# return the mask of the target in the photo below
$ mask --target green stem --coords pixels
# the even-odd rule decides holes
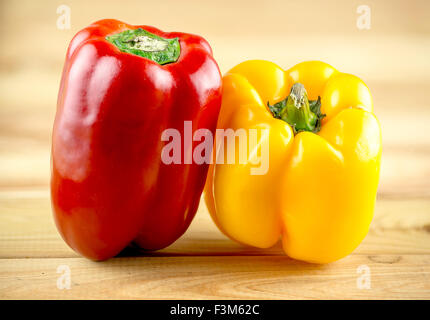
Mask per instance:
[[[158,36],[147,31],[141,28],[138,29],[128,30],[106,37],[106,40],[116,46],[120,51],[129,53],[149,59],[161,65],[176,62],[180,55],[180,46],[178,38],[169,39]]]
[[[301,83],[295,83],[292,87],[289,96],[284,100],[272,106],[268,104],[268,106],[274,117],[282,120],[288,123],[293,129],[295,134],[302,131],[318,132],[321,128],[321,120],[325,115],[321,113],[320,109],[321,105],[320,98],[311,102],[308,98],[307,93],[304,87]]]

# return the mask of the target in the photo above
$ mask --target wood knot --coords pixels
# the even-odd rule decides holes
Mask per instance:
[[[390,264],[398,263],[402,258],[401,256],[379,255],[377,256],[368,256],[368,259],[373,262],[377,263]]]

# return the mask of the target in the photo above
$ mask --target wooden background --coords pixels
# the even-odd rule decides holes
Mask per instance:
[[[430,139],[429,131],[430,109],[430,1],[320,1],[181,1],[0,1],[0,299],[137,298],[169,299],[174,298],[253,298],[262,299],[309,298],[430,299]],[[354,253],[338,262],[322,266],[298,262],[285,257],[279,245],[267,251],[237,245],[225,237],[213,225],[203,204],[186,235],[167,249],[146,255],[131,255],[126,252],[120,257],[99,263],[89,261],[78,256],[63,242],[55,228],[51,214],[49,195],[50,137],[61,71],[68,42],[77,31],[96,20],[108,17],[117,18],[133,24],[150,24],[165,30],[174,30],[200,34],[210,42],[223,73],[244,59],[258,58],[271,60],[286,68],[306,59],[318,59],[329,63],[340,70],[360,76],[370,87],[383,132],[383,153],[381,179],[374,219],[368,236]],[[372,10],[370,30],[359,30],[356,26],[359,4],[368,4]],[[57,29],[57,6],[65,4],[71,7],[71,30]],[[71,289],[62,291],[57,288],[57,267],[67,265],[71,271]],[[371,289],[357,288],[358,269],[362,264],[370,267]]]

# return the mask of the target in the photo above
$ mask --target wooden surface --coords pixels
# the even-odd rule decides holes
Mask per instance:
[[[100,1],[65,1],[71,8],[71,30],[58,30],[56,25],[58,1],[2,1],[0,5],[0,38],[2,42],[0,53],[0,299],[44,299],[97,298],[168,299],[172,298],[319,299],[388,299],[393,298],[430,299],[430,136],[428,132],[430,117],[430,23],[428,19],[430,1],[365,1],[372,9],[371,30],[357,30],[356,23],[358,1],[323,1],[316,3],[309,1],[165,1],[127,1],[107,3]],[[165,30],[177,30],[201,34],[209,40],[223,73],[242,60],[254,58],[269,59],[286,68],[306,59],[321,59],[343,71],[358,75],[366,81],[372,91],[376,112],[383,130],[383,154],[380,185],[374,219],[368,236],[351,255],[337,262],[322,266],[298,262],[284,256],[280,245],[264,250],[241,246],[224,237],[212,223],[203,202],[187,234],[170,247],[151,254],[126,250],[121,256],[105,262],[92,262],[80,257],[67,247],[55,229],[50,206],[49,193],[50,137],[61,70],[66,48],[73,34],[93,21],[105,17],[115,17],[134,24],[150,24]],[[59,290],[57,268],[63,265],[70,267],[71,285],[70,290]],[[371,289],[360,289],[357,285],[359,268],[364,265],[370,269]]]

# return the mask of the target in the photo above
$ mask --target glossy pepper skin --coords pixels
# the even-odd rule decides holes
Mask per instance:
[[[372,219],[380,171],[381,141],[380,125],[372,112],[373,108],[371,95],[366,85],[358,77],[337,71],[329,65],[318,61],[303,62],[285,71],[275,64],[267,61],[255,60],[241,63],[228,72],[223,79],[223,98],[218,128],[265,128],[269,131],[268,140],[258,142],[269,144],[269,166],[266,175],[250,175],[251,155],[257,153],[249,151],[247,164],[211,164],[205,188],[205,200],[211,216],[223,233],[241,243],[261,248],[271,247],[278,242],[281,236],[285,253],[293,258],[314,263],[329,263],[350,254],[366,236]],[[322,121],[321,130],[317,133],[306,131],[295,134],[287,122],[273,117],[267,106],[285,99],[294,83],[303,83],[310,99],[321,97],[321,112],[327,115]]]
[[[103,260],[115,255],[132,242],[144,249],[155,250],[168,246],[184,233],[195,214],[204,185],[208,167],[204,164],[164,164],[161,158],[162,147],[167,143],[160,138],[166,128],[174,128],[184,135],[184,121],[192,121],[193,132],[199,128],[215,129],[221,103],[222,79],[209,44],[199,36],[182,33],[165,33],[153,27],[145,26],[134,26],[115,20],[101,20],[80,31],[71,41],[67,54],[61,82],[52,139],[52,161],[51,192],[54,217],[59,231],[68,245],[83,256],[96,260]],[[162,65],[140,56],[121,51],[105,38],[110,35],[140,28],[164,38],[179,38],[181,54],[176,62]]]

